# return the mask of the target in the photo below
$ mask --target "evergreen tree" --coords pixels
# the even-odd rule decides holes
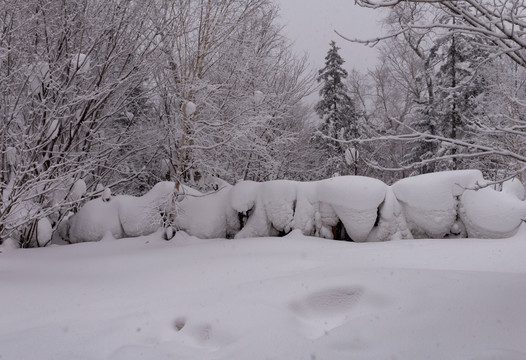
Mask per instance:
[[[345,153],[348,148],[347,144],[342,144],[337,140],[349,140],[357,138],[360,136],[358,124],[358,118],[355,106],[344,83],[348,75],[347,71],[342,68],[344,61],[338,53],[339,49],[334,41],[331,41],[329,50],[325,60],[325,67],[319,71],[319,75],[317,81],[323,85],[320,91],[321,100],[316,105],[315,109],[322,122],[319,127],[318,131],[326,137],[318,137],[318,144],[326,157],[326,168],[325,175],[330,176],[336,173],[342,174],[357,173],[357,153],[354,149],[351,152],[353,160],[349,162],[349,155],[346,163]],[[354,168],[352,172],[350,168]]]
[[[452,139],[461,139],[469,142],[471,138],[472,122],[481,114],[477,105],[479,97],[487,90],[484,76],[476,71],[481,63],[487,59],[488,53],[480,45],[481,39],[470,35],[451,32],[436,40],[429,54],[426,67],[432,71],[431,76],[434,86],[433,93],[428,102],[422,110],[422,120],[414,125],[419,131]],[[430,164],[422,168],[423,172],[447,169],[457,169],[465,167],[460,158],[455,155],[467,150],[452,146],[443,147],[437,142],[424,141],[416,152],[421,160],[430,159],[437,156],[452,155],[451,161],[436,165]]]

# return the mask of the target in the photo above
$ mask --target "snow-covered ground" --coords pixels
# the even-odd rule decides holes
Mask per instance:
[[[297,230],[282,238],[265,238],[200,240],[180,231],[171,241],[164,241],[160,232],[144,237],[115,240],[107,235],[103,241],[34,249],[1,250],[0,259],[0,360],[40,359],[64,360],[205,359],[253,360],[274,359],[314,360],[345,359],[526,359],[526,229],[522,228],[516,236],[506,239],[485,239],[397,240],[375,243],[353,243],[304,236]]]

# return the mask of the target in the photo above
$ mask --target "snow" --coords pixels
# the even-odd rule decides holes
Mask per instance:
[[[370,178],[358,176],[343,176],[324,180],[319,182],[317,192],[320,201],[331,205],[339,219],[341,220],[348,234],[354,241],[361,242],[366,240],[376,221],[377,217],[378,207],[385,200],[387,185],[378,180]]]
[[[102,201],[106,202],[110,201],[112,196],[111,189],[107,187],[102,191],[102,193],[101,197]]]
[[[38,61],[33,64],[28,66],[27,72],[28,80],[28,89],[30,93],[38,93],[42,91],[43,84],[49,82],[51,77],[49,63],[45,61]]]
[[[520,200],[512,193],[502,193],[487,187],[476,191],[470,190],[463,193],[461,200],[461,208],[460,212],[461,218],[466,227],[467,232],[470,237],[507,237],[513,235],[518,229],[526,213],[526,204]]]
[[[396,197],[402,206],[405,218],[412,232],[418,236],[440,238],[449,234],[457,219],[458,198],[466,188],[474,187],[477,183],[483,183],[483,178],[481,172],[477,170],[460,170],[426,174],[403,179],[395,183],[392,187]]]
[[[175,227],[193,234],[195,236],[202,238],[214,238],[232,236],[239,229],[239,225],[236,212],[229,206],[228,196],[230,188],[224,188],[219,191],[211,194],[187,195],[177,206],[178,210],[175,219]]]
[[[38,243],[40,246],[44,246],[52,239],[53,231],[52,226],[48,218],[44,217],[37,222],[37,239]]]
[[[66,229],[63,236],[73,243],[93,241],[97,241],[101,239],[106,232],[110,232],[114,237],[119,238],[123,237],[124,233],[118,215],[119,203],[116,201],[103,202],[102,199],[98,198],[89,201],[74,215],[64,222]]]
[[[258,238],[201,240],[179,231],[171,241],[165,241],[160,231],[145,237],[113,240],[111,233],[104,236],[107,241],[34,249],[20,249],[0,253],[0,308],[4,310],[0,319],[0,358],[5,359],[106,359],[110,360],[161,359],[307,359],[526,359],[526,314],[523,303],[526,296],[526,229],[521,229],[517,235],[506,239],[395,240],[377,243],[342,242],[303,236],[298,229],[281,238]]]
[[[175,182],[159,182],[149,192],[140,197],[125,195],[118,195],[107,201],[102,197],[88,201],[74,216],[67,220],[65,235],[70,242],[74,243],[100,240],[108,230],[116,238],[127,236],[139,236],[154,233],[161,225],[162,217],[161,212],[174,212],[173,198],[175,194]]]
[[[463,170],[422,175],[403,179],[391,186],[375,179],[359,176],[344,176],[313,182],[300,182],[285,180],[277,180],[264,182],[242,181],[232,186],[217,179],[205,180],[215,192],[203,193],[182,185],[178,187],[172,182],[160,182],[147,194],[140,198],[124,195],[112,197],[109,189],[105,190],[101,201],[91,200],[69,222],[71,242],[100,240],[108,230],[116,237],[148,235],[162,226],[182,230],[201,238],[247,238],[285,235],[294,230],[300,230],[302,234],[327,238],[348,239],[357,242],[369,242],[415,238],[480,237],[508,237],[514,235],[526,214],[526,206],[521,197],[522,183],[505,183],[501,192],[487,186],[479,170]],[[85,183],[81,179],[74,184],[83,191],[72,191],[80,196],[85,190]],[[168,239],[172,234],[165,233]]]
[[[79,53],[79,54],[74,55],[71,61],[71,65],[76,73],[80,75],[80,74],[84,74],[88,72],[91,68],[90,60],[86,54]]]
[[[261,105],[263,103],[265,95],[264,94],[262,91],[257,90],[255,91],[254,92],[254,103],[257,105]]]
[[[196,104],[190,101],[188,101],[184,104],[183,109],[183,111],[185,115],[186,116],[190,116],[194,114],[197,108]]]
[[[86,193],[87,187],[87,186],[84,180],[80,179],[76,181],[75,181],[69,193],[69,199],[72,201],[77,201],[82,198],[82,196]]]
[[[58,136],[60,128],[60,124],[58,120],[59,119],[53,119],[50,123],[49,127],[47,130],[46,135],[46,139],[50,140],[54,139]]]
[[[523,184],[522,183],[519,179],[515,178],[509,180],[504,182],[502,185],[502,192],[507,193],[513,194],[514,195],[520,200],[525,200],[526,198],[526,191]]]

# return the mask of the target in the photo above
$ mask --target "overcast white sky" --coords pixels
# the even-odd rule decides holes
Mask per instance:
[[[285,31],[289,38],[295,42],[295,50],[299,55],[306,51],[309,55],[311,64],[316,69],[323,68],[324,59],[329,48],[329,41],[334,40],[341,49],[340,54],[346,62],[345,67],[348,71],[354,67],[358,70],[364,70],[374,65],[376,57],[376,51],[363,45],[349,43],[334,33],[334,29],[349,38],[371,38],[379,35],[380,31],[378,21],[381,17],[379,10],[364,9],[354,4],[354,0],[275,0],[279,5],[281,9],[282,24],[286,26]]]

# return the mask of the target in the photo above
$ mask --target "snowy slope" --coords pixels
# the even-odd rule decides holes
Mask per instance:
[[[510,239],[396,240],[378,243],[353,243],[306,237],[295,231],[285,237],[230,240],[200,240],[179,232],[171,242],[162,241],[160,233],[138,238],[114,240],[107,236],[103,241],[36,249],[3,251],[0,255],[0,359],[102,360],[169,359],[307,359],[526,359],[526,228]]]

